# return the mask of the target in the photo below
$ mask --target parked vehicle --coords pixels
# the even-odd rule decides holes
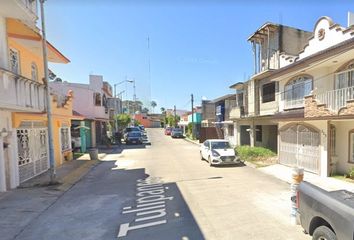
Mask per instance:
[[[123,138],[125,139],[126,136],[128,132],[136,131],[140,131],[140,128],[133,126],[129,126],[131,127],[126,127],[123,132]]]
[[[145,131],[145,127],[143,125],[139,125],[138,128],[140,128],[141,131]]]
[[[298,207],[298,212],[301,224],[305,231],[311,236],[313,240],[354,240],[354,193],[344,190],[328,192],[307,182],[302,182],[299,186],[299,188],[296,199]]]
[[[142,144],[143,142],[143,137],[141,133],[141,131],[133,131],[129,132],[125,135],[124,140],[126,144],[134,143],[138,144]]]
[[[205,159],[208,161],[210,166],[216,165],[231,164],[236,164],[241,162],[239,157],[236,155],[235,150],[231,147],[229,142],[227,140],[215,139],[210,139],[202,143],[200,149],[200,156],[202,160]]]
[[[124,131],[124,133],[130,132],[133,131],[141,131],[139,127],[132,126],[130,127],[126,127]]]
[[[171,135],[172,128],[168,127],[165,129],[165,135]]]
[[[182,138],[184,137],[183,132],[181,128],[173,128],[171,131],[171,137],[174,138]]]

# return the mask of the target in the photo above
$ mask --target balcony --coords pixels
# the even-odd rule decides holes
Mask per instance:
[[[245,117],[245,107],[243,106],[238,106],[236,107],[232,107],[230,111],[229,112],[229,119],[238,119],[244,117]]]
[[[34,28],[35,28],[37,19],[38,19],[37,4],[37,0],[11,0],[7,1],[1,1],[0,15],[9,18],[17,19],[21,20],[25,22],[30,26]]]
[[[333,112],[338,112],[341,108],[346,107],[347,103],[347,101],[352,100],[354,99],[354,87],[352,86],[353,87],[342,88],[316,94],[316,99],[321,103],[325,104],[328,110],[332,111]]]
[[[0,108],[7,109],[11,111],[26,112],[41,112],[45,111],[46,107],[46,92],[44,84],[32,80],[13,73],[0,67]]]

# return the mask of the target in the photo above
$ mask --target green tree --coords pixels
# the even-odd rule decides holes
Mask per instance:
[[[166,111],[164,107],[161,107],[160,110],[162,114],[163,114],[167,113],[164,111]]]
[[[151,104],[150,102],[152,109],[153,107],[153,111],[154,113],[154,109],[157,105],[156,101],[151,101]]]
[[[145,107],[140,111],[143,113],[148,113],[149,111],[149,109]]]
[[[168,114],[165,118],[165,123],[172,127],[176,127],[180,119],[180,116],[177,115],[175,119],[175,116],[171,114]]]
[[[129,114],[122,113],[124,114],[119,114],[115,116],[115,120],[116,120],[118,124],[118,128],[120,129],[124,129],[125,128],[130,124],[131,120],[131,118]]]

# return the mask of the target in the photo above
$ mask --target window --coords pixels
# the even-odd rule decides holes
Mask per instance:
[[[228,125],[228,136],[234,136],[234,125]]]
[[[262,126],[260,125],[256,125],[256,130],[255,128],[256,132],[256,141],[258,142],[262,142]]]
[[[350,131],[349,134],[349,157],[348,162],[350,163],[354,163],[354,129]]]
[[[244,105],[243,102],[243,92],[239,92],[241,93],[237,93],[236,96],[236,104],[239,108],[240,107]]]
[[[61,144],[61,148],[62,152],[66,151],[71,150],[71,146],[70,133],[70,128],[68,127],[63,127],[61,128],[60,129]]]
[[[19,60],[19,55],[18,51],[14,49],[10,49],[10,70],[15,73],[18,74],[20,73],[20,67],[19,69],[20,63],[19,65],[20,58]]]
[[[344,68],[344,72],[342,68],[342,71],[335,74],[335,87],[336,89],[340,89],[354,86],[354,64],[350,64]]]
[[[265,103],[275,101],[275,82],[271,82],[273,83],[264,84],[262,87],[262,103]]]
[[[99,93],[95,93],[93,94],[94,100],[95,107],[96,106],[101,106],[101,94]]]
[[[39,80],[38,79],[38,72],[37,65],[34,63],[32,63],[31,66],[31,79],[35,81]]]
[[[309,95],[312,90],[312,78],[308,76],[301,76],[295,78],[287,83],[285,87],[285,94],[284,92],[285,98],[285,108],[303,107],[304,97],[308,95]]]
[[[108,108],[107,99],[105,95],[106,94],[103,94],[102,99],[102,106],[104,106],[105,110],[106,115],[108,112]]]

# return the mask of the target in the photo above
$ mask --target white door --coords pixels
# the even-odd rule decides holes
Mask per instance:
[[[279,158],[280,163],[285,165],[301,167],[310,172],[319,173],[320,151],[320,133],[313,129],[305,125],[300,124],[296,124],[289,127],[280,131],[280,149],[279,153],[280,159]]]
[[[18,128],[17,131],[18,153],[18,157],[19,173],[20,182],[23,182],[31,178],[44,172],[49,169],[48,149],[47,128]]]

